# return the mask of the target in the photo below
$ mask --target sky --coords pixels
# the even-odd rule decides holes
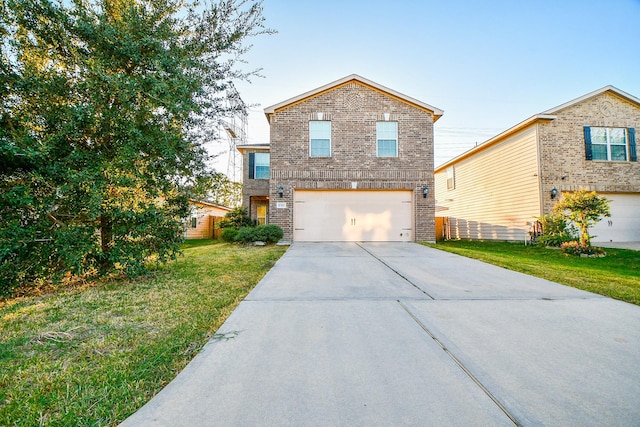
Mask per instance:
[[[245,103],[250,105],[246,143],[269,143],[269,127],[263,109],[353,73],[443,110],[445,114],[434,124],[435,162],[437,166],[536,114],[608,85],[612,85],[640,98],[640,0],[587,1],[583,0],[486,0],[482,1],[336,0],[311,1],[303,0],[263,0],[265,26],[278,31],[273,35],[263,35],[248,40],[253,46],[245,57],[245,70],[260,68],[264,77],[236,85]],[[228,163],[222,155],[219,169],[224,172]]]

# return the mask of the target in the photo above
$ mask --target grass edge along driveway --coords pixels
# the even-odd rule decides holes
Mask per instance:
[[[65,426],[72,425],[97,426],[116,425],[148,401],[179,373],[211,337],[237,305],[251,290],[287,249],[280,246],[245,247],[210,241],[185,243],[184,256],[144,277],[130,280],[112,280],[85,289],[68,290],[44,296],[11,300],[0,306],[0,425],[23,426]]]
[[[582,258],[563,254],[560,250],[535,246],[525,246],[521,243],[509,242],[453,240],[424,245],[475,259],[513,270],[630,303],[640,305],[640,251],[606,248],[607,256],[602,258]]]

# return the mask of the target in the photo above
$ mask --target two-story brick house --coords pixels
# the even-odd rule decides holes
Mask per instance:
[[[562,194],[584,188],[591,191],[596,191],[610,200],[612,218],[606,218],[590,230],[595,242],[613,242],[640,241],[640,164],[637,158],[635,130],[640,126],[640,99],[611,86],[608,86],[531,117],[435,169],[437,216],[446,218],[444,230],[447,237],[495,240],[523,240],[536,218],[548,214]]]
[[[257,220],[263,212],[266,221],[283,227],[285,240],[302,241],[435,241],[435,213],[433,191],[433,125],[444,113],[439,109],[356,75],[352,75],[266,108],[265,113],[270,125],[270,144],[242,146],[244,170],[243,204]]]

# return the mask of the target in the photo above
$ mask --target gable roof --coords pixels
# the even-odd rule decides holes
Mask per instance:
[[[354,81],[370,88],[381,92],[386,95],[416,107],[433,113],[435,122],[443,115],[443,111],[435,107],[386,87],[365,78],[356,74],[355,73],[330,83],[268,107],[263,110],[269,121],[271,115],[280,110],[326,92]]]
[[[555,107],[545,111],[539,114],[552,114],[556,113],[561,110],[579,103],[585,100],[590,98],[601,94],[608,91],[637,104],[640,106],[640,99],[633,96],[611,85],[609,85],[592,92],[591,92],[580,97]]]
[[[221,209],[222,210],[229,211],[233,210],[231,208],[220,205],[213,203],[205,201],[192,199],[189,199],[189,203],[192,204],[197,204]]]
[[[471,157],[478,152],[490,147],[501,141],[505,138],[539,121],[548,120],[553,120],[556,118],[555,113],[608,91],[628,100],[635,103],[640,106],[640,99],[633,96],[613,86],[609,85],[594,91],[580,97],[535,115],[525,120],[482,143],[466,151],[435,168],[434,173],[437,173],[465,158]]]
[[[482,151],[494,145],[509,136],[535,123],[540,120],[552,120],[556,118],[556,116],[547,114],[536,114],[499,134],[447,161],[434,169],[435,174],[465,158],[471,157],[478,152]]]

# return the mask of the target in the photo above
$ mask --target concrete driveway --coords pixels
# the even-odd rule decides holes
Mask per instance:
[[[392,426],[403,425],[434,426],[640,426],[640,307],[631,305],[415,244],[295,243],[228,319],[215,336],[181,374],[146,405],[121,425],[126,426]]]
[[[640,251],[640,241],[633,242],[602,242],[594,243],[594,246],[598,246],[608,248],[615,248],[635,250]]]

